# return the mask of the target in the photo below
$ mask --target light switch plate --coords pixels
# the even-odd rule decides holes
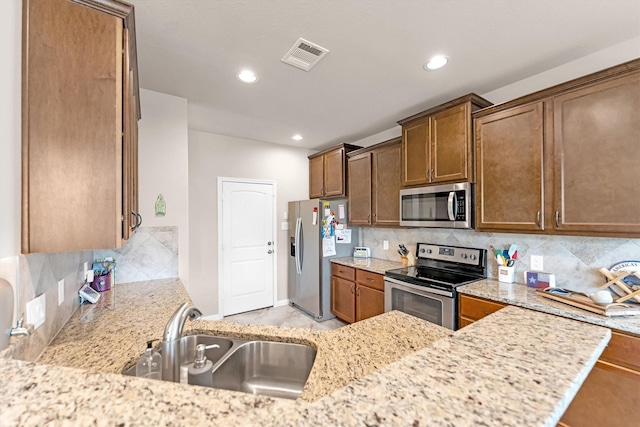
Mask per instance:
[[[289,230],[289,223],[287,222],[281,222],[281,230]]]
[[[383,243],[383,248],[384,250],[388,250],[389,248],[389,242],[386,240],[384,240]]]
[[[64,301],[64,285],[65,283],[64,278],[58,281],[58,305],[60,306]]]
[[[26,316],[25,323],[34,325],[34,330],[36,329],[44,323],[46,316],[46,298],[45,294],[41,294],[41,295],[34,299],[30,301],[26,304]]]

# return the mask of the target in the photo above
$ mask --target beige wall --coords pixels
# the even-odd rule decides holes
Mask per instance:
[[[0,68],[0,259],[17,255],[20,251],[20,240],[21,160],[21,139],[20,135],[21,105],[21,0],[4,0],[2,6],[2,13],[0,13],[0,57],[2,61]]]
[[[139,207],[144,227],[177,226],[179,246],[178,250],[179,264],[179,276],[184,285],[189,289],[189,209],[188,190],[189,184],[187,103],[187,99],[147,90],[141,89],[141,102],[142,118],[139,123]],[[160,193],[166,201],[166,215],[162,217],[155,217],[155,202]]]
[[[191,284],[189,288],[190,296],[205,315],[219,314],[218,305],[218,225],[217,185],[218,177],[240,178],[277,181],[276,207],[277,218],[276,238],[278,301],[287,300],[287,231],[280,230],[280,224],[283,220],[283,213],[287,210],[288,202],[293,200],[308,199],[308,156],[312,151],[278,145],[189,130],[189,214],[191,231],[190,242],[190,268]]]

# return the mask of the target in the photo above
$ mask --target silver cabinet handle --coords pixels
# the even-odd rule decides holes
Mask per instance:
[[[272,250],[267,250],[269,251],[266,253],[271,254],[274,252]]]
[[[539,210],[538,209],[536,219],[536,223],[539,229],[540,227],[541,229],[541,224],[540,220],[541,216],[541,211]]]
[[[266,244],[269,246],[273,245],[272,244],[272,242],[270,241]]]
[[[431,169],[430,176],[430,181],[434,181],[435,179],[434,169]]]
[[[427,169],[426,172],[426,179],[428,183],[429,181],[430,183],[431,179],[430,169]]]
[[[559,222],[559,212],[557,209],[555,212],[555,224],[558,229],[560,227]]]

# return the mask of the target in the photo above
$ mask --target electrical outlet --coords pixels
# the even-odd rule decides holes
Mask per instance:
[[[58,304],[60,307],[64,301],[64,285],[65,283],[64,278],[58,281]]]
[[[34,330],[36,329],[44,323],[46,316],[46,299],[45,294],[41,294],[41,295],[34,299],[30,301],[26,304],[26,314],[25,323],[34,325]]]
[[[384,250],[388,250],[389,248],[389,242],[386,240],[384,240],[383,243],[383,248]]]
[[[543,265],[543,256],[539,255],[531,255],[530,260],[530,267],[532,271],[542,271],[544,270]]]

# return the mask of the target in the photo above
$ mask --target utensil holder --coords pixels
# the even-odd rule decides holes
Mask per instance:
[[[515,279],[515,268],[514,266],[510,267],[504,266],[498,266],[498,279],[500,282],[507,283],[513,283]]]

